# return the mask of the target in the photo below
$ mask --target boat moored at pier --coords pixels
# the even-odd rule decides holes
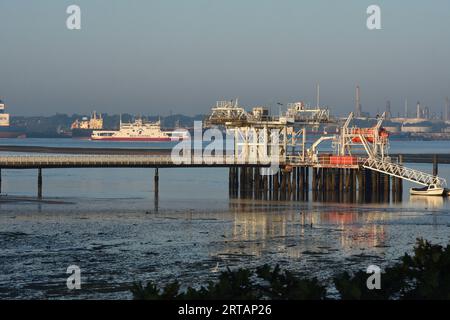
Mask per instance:
[[[434,184],[431,184],[431,185],[420,188],[416,188],[414,187],[410,189],[410,194],[413,195],[433,196],[443,196],[444,194],[445,189]]]

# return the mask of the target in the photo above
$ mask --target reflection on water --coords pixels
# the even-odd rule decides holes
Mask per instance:
[[[385,226],[393,216],[387,212],[377,210],[366,212],[361,212],[356,208],[350,210],[344,206],[332,207],[325,206],[289,208],[288,204],[284,207],[276,207],[275,202],[263,201],[236,200],[230,207],[234,214],[233,241],[246,241],[250,243],[246,248],[249,254],[261,255],[265,247],[254,241],[265,240],[275,237],[286,240],[284,246],[291,244],[290,257],[300,257],[303,250],[303,247],[296,247],[290,240],[295,237],[301,243],[306,234],[321,232],[337,234],[338,243],[342,251],[350,250],[356,246],[369,247],[385,246],[386,234]],[[281,210],[284,214],[270,213],[274,210]]]
[[[157,212],[148,210],[145,199],[86,199],[82,201],[72,198],[72,203],[2,203],[0,211],[0,240],[2,247],[0,260],[0,298],[44,297],[65,298],[130,298],[128,287],[134,281],[153,280],[163,282],[176,279],[187,284],[202,283],[218,275],[210,271],[218,264],[219,268],[255,267],[264,263],[279,264],[285,268],[308,275],[328,279],[337,272],[345,270],[361,270],[372,264],[385,266],[411,248],[417,237],[424,237],[434,242],[447,243],[450,221],[445,199],[441,208],[424,203],[407,205],[373,204],[359,204],[233,199],[224,207],[218,202],[210,202],[208,208],[182,209],[167,208],[167,202],[162,201],[162,209]],[[73,295],[65,290],[65,268],[76,261],[87,274],[86,282],[89,289]]]
[[[443,202],[447,200],[446,196],[445,198],[441,196],[429,196],[411,195],[410,197],[410,201],[412,205],[418,205],[422,207],[437,209],[443,208],[444,204],[445,203]]]

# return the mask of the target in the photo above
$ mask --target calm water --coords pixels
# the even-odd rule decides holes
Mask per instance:
[[[160,282],[178,279],[183,284],[201,283],[217,276],[216,267],[220,270],[229,267],[256,266],[264,263],[279,264],[291,270],[327,279],[337,271],[365,269],[370,264],[387,265],[411,248],[417,237],[424,237],[437,243],[447,243],[450,238],[450,205],[446,198],[410,198],[407,192],[410,185],[405,182],[403,202],[399,204],[351,204],[302,202],[298,201],[281,202],[238,200],[228,198],[227,169],[160,169],[160,193],[157,212],[153,195],[153,169],[44,169],[44,202],[35,202],[37,179],[37,170],[2,170],[2,194],[25,198],[20,201],[0,201],[0,298],[130,298],[129,285],[135,281],[154,280]],[[165,144],[96,142],[64,139],[12,139],[0,141],[4,145],[31,145],[50,146],[160,148]],[[420,153],[450,153],[450,142],[391,141],[391,152]],[[81,267],[82,289],[74,292],[66,289],[66,268],[73,263]],[[439,176],[450,179],[450,165],[439,165]],[[430,172],[432,164],[416,165],[409,166]]]

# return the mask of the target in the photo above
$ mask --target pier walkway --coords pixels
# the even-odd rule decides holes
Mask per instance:
[[[164,156],[138,155],[133,155],[40,155],[36,156],[26,155],[16,155],[0,156],[0,168],[5,169],[25,169],[48,168],[130,168],[134,167],[139,168],[160,168],[183,167],[239,167],[247,166],[258,167],[269,167],[270,163],[263,163],[255,161],[242,161],[236,160],[233,156],[227,157],[202,157],[197,160],[194,156],[186,163],[177,163],[173,161],[170,155]]]
[[[391,189],[394,199],[400,199],[402,192],[402,179],[423,185],[435,184],[439,186],[446,186],[446,180],[437,176],[437,162],[433,164],[433,175],[405,167],[400,163],[393,162],[371,157],[351,157],[350,162],[337,163],[322,160],[327,158],[318,157],[318,161],[302,161],[300,157],[288,157],[280,163],[274,163],[282,169],[271,175],[261,175],[260,168],[272,167],[272,163],[253,160],[246,160],[233,156],[203,156],[197,157],[193,155],[184,162],[174,161],[170,155],[128,154],[66,154],[14,155],[0,155],[0,193],[2,192],[1,185],[1,169],[38,169],[38,197],[42,198],[42,169],[65,168],[155,168],[154,184],[155,196],[159,192],[159,168],[229,168],[229,189],[230,195],[253,196],[259,197],[263,195],[269,198],[283,198],[296,195],[298,199],[306,199],[309,190],[316,192],[331,192],[339,194],[348,193],[354,194],[356,190],[360,193],[375,195],[387,195]]]

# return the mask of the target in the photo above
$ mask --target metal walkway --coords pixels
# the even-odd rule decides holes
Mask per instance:
[[[365,168],[376,171],[406,180],[426,186],[434,184],[440,187],[446,186],[446,180],[437,176],[436,176],[413,169],[405,167],[402,165],[388,161],[383,160],[369,157],[362,165]]]
[[[216,156],[204,156],[197,159],[196,157],[187,158],[185,162],[180,163],[173,160],[171,156],[132,155],[51,155],[47,156],[43,155],[34,156],[28,155],[23,156],[9,155],[7,156],[0,156],[0,168],[9,169],[55,168],[82,168],[111,167],[115,168],[120,167],[168,168],[173,167],[234,167],[241,166],[264,167],[269,167],[271,163],[264,163],[255,161],[236,159],[232,156],[214,157]]]

